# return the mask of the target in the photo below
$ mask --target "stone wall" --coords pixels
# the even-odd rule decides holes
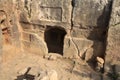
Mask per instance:
[[[13,1],[14,0],[6,0],[2,1],[0,0],[0,21],[1,23],[0,24],[2,32],[3,41],[3,45],[9,44],[10,45],[20,46],[19,37],[19,33],[18,29],[17,20],[16,21],[17,18],[15,13],[16,9],[16,7]]]
[[[111,72],[113,67],[115,66],[117,69],[120,65],[120,52],[119,54],[120,50],[120,1],[118,0],[114,0],[113,3],[112,11],[111,14],[111,18],[108,31],[107,44],[106,51],[105,62],[106,60],[105,68],[106,72]],[[120,72],[120,70],[118,69],[115,70],[118,72]]]
[[[21,39],[23,45],[23,49],[25,50],[27,49],[28,51],[43,55],[48,54],[48,52],[62,52],[60,53],[65,57],[77,58],[79,57],[89,60],[93,58],[95,59],[98,56],[103,58],[104,56],[105,47],[104,43],[106,35],[105,36],[107,29],[109,20],[110,12],[110,7],[111,1],[105,0],[96,0],[98,1],[90,0],[91,1],[86,0],[82,1],[78,0],[48,0],[50,1],[42,0],[26,0],[24,1],[20,1],[22,2],[18,3],[22,5],[20,16],[20,22],[22,30],[22,34]],[[46,42],[46,35],[48,31],[51,35],[58,37],[53,37],[49,35],[47,35],[49,38],[49,40],[53,41],[53,44],[47,44],[50,42]],[[60,45],[60,43],[57,39],[57,38],[61,38],[60,40],[62,45]],[[86,56],[91,55],[90,57],[85,57],[86,54]],[[59,31],[54,31],[51,29],[57,30]],[[60,46],[55,46],[54,44],[58,45]],[[65,33],[64,37],[63,34],[63,33]],[[61,47],[59,50],[58,47]],[[53,34],[55,33],[56,35]]]

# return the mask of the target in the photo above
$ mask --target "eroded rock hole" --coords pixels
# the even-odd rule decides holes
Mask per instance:
[[[64,38],[66,34],[66,32],[63,28],[57,27],[52,27],[48,26],[45,32],[45,41],[47,44],[48,49],[48,53],[58,53],[62,55],[63,55],[63,48],[64,42]]]

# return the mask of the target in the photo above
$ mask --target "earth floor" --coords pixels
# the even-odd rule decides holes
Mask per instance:
[[[88,64],[80,59],[73,60],[69,59],[64,59],[60,58],[62,59],[52,60],[44,59],[43,56],[39,56],[39,55],[33,53],[23,52],[22,52],[18,49],[14,47],[7,45],[8,46],[4,46],[3,51],[4,52],[2,56],[2,59],[0,67],[0,80],[20,80],[16,78],[18,77],[16,76],[21,76],[17,73],[20,71],[26,68],[30,67],[32,68],[31,70],[31,74],[33,75],[42,70],[44,71],[55,70],[57,72],[58,76],[58,80],[98,80],[94,78],[96,78],[100,77],[99,74],[98,74],[88,66]],[[94,77],[95,76],[97,77]]]

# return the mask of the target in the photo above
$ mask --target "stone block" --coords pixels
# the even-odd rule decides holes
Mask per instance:
[[[65,22],[70,23],[71,13],[72,8],[71,5],[71,0],[66,0],[68,1],[64,0],[48,0],[50,1],[42,0],[35,0],[37,1],[33,1],[31,5],[32,5],[31,9],[34,10],[34,13],[32,10],[32,15],[34,15],[38,18],[35,18],[43,21],[52,21],[55,22],[53,21],[57,22],[55,21],[60,22],[58,21],[62,22]],[[35,13],[35,11],[37,12],[38,14]],[[65,3],[67,4],[62,4]]]
[[[112,16],[111,17],[110,26],[112,26],[116,25],[120,23],[120,4],[119,6],[120,2],[119,0],[117,0],[113,2],[112,15],[111,13]]]
[[[10,37],[10,41],[14,46],[19,47],[20,47],[20,36],[21,34],[20,33],[16,31],[17,32],[13,32],[11,33],[12,35]]]
[[[78,56],[78,48],[77,50],[76,46],[71,38],[65,38],[64,41],[64,45],[63,54],[64,52],[63,56],[69,58],[74,56]]]
[[[24,49],[28,48],[30,52],[44,55],[48,53],[48,52],[47,46],[43,39],[36,34],[35,33],[31,33],[29,34],[30,38],[30,41],[25,40],[27,41],[22,40],[25,42],[23,44],[25,48],[22,49],[26,50]],[[26,43],[27,43],[27,44],[26,45]]]
[[[76,56],[82,57],[83,57],[83,56],[87,49],[89,49],[93,44],[93,42],[89,40],[82,39],[78,38],[65,38],[64,43],[64,56],[75,57],[75,56],[78,57]]]
[[[62,21],[62,8],[60,7],[52,8],[54,7],[48,7],[40,6],[40,9],[41,13],[39,15],[40,20],[44,20],[57,21]]]
[[[92,48],[91,48],[87,49],[87,50],[84,57],[85,57],[86,62],[87,61],[91,60],[94,54],[94,49]]]
[[[120,36],[119,38],[120,32],[120,25],[115,25],[117,26],[111,27],[110,28],[108,33],[107,44],[106,50],[107,49],[106,51],[106,55],[105,60],[106,58],[106,63],[109,62],[111,62],[111,64],[117,64],[115,63],[120,61],[120,53],[119,55],[120,49],[120,41],[119,43],[120,39]]]
[[[111,3],[107,0],[88,0],[90,1],[86,0],[74,0],[74,5],[73,16],[73,20],[72,18],[74,26],[80,26],[85,27],[85,26],[100,27],[107,27],[108,23],[109,16],[108,16],[110,13],[109,4]]]
[[[81,57],[83,57],[85,52],[87,51],[87,49],[91,48],[93,44],[93,41],[85,39],[83,39],[75,38],[77,39],[73,38],[73,41],[75,45],[76,46],[78,51],[78,55]]]
[[[21,22],[20,24],[22,29],[25,30],[31,30],[33,27],[34,26],[29,23],[23,23]]]
[[[105,66],[105,71],[109,72],[108,71],[107,69],[111,69],[111,66],[117,63],[118,62],[120,62],[120,52],[119,54],[120,50],[120,23],[119,25],[120,21],[120,14],[119,16],[120,9],[119,11],[120,8],[119,3],[120,5],[120,0],[114,0],[113,3],[111,15],[110,26],[109,24],[108,34],[107,41],[106,52],[105,61],[106,59]],[[119,65],[120,65],[120,63],[116,64]]]
[[[105,37],[105,30],[100,28],[86,29],[82,29],[78,27],[73,27],[73,29],[71,33],[72,38],[73,37],[82,38],[86,38],[92,40],[103,40]]]
[[[99,57],[97,56],[102,57],[103,57],[105,52],[105,47],[103,43],[103,42],[98,41],[94,41],[92,46],[86,50],[87,51],[83,54],[86,56],[84,56],[86,61],[92,60],[92,61],[96,59],[96,57]]]

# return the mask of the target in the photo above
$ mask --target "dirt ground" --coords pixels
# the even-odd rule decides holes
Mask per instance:
[[[38,72],[42,70],[45,71],[54,70],[56,71],[58,75],[58,79],[61,80],[98,80],[93,78],[95,78],[99,77],[99,74],[97,74],[87,65],[88,64],[83,61],[79,59],[74,60],[68,59],[63,59],[63,58],[55,60],[48,60],[43,58],[43,56],[40,56],[33,53],[23,52],[22,52],[18,49],[14,47],[10,46],[6,45],[8,46],[4,46],[3,51],[4,52],[2,56],[2,61],[0,67],[0,80],[20,80],[16,78],[18,77],[16,76],[21,76],[17,73],[20,71],[26,68],[31,67],[30,73],[33,75],[34,75]],[[96,75],[96,77],[92,77],[95,75]]]

